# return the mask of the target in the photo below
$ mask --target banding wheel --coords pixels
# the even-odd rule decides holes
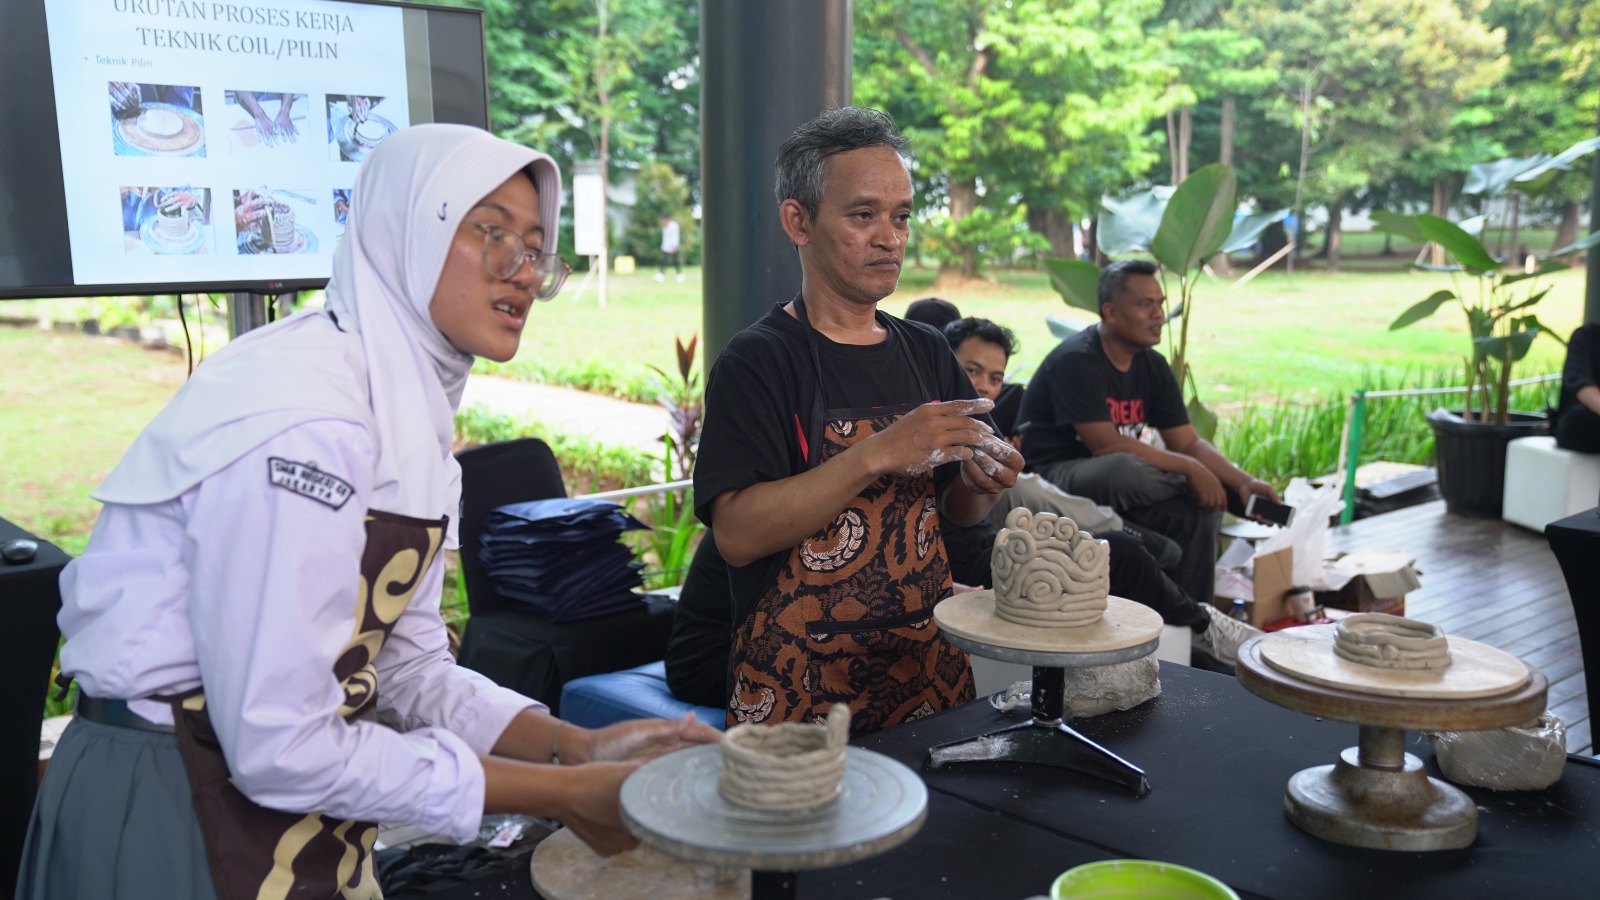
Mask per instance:
[[[840,866],[882,853],[907,841],[919,831],[926,817],[927,791],[921,779],[907,767],[883,755],[857,747],[846,747],[846,766],[838,798],[825,806],[810,810],[788,811],[753,810],[733,805],[719,794],[717,782],[722,763],[719,744],[678,751],[648,763],[627,777],[620,795],[621,814],[627,827],[643,843],[675,858],[719,867],[752,869],[752,900],[793,900],[798,870]]]
[[[1519,725],[1539,715],[1545,708],[1548,682],[1544,675],[1509,654],[1462,638],[1448,638],[1454,663],[1442,673],[1377,669],[1339,659],[1332,651],[1334,626],[1309,626],[1251,638],[1239,648],[1238,680],[1246,689],[1276,704],[1321,717],[1356,723],[1360,727],[1357,746],[1344,749],[1335,764],[1309,768],[1290,777],[1283,802],[1287,817],[1300,829],[1330,842],[1374,849],[1424,851],[1465,848],[1476,839],[1477,813],[1473,801],[1459,789],[1427,774],[1421,759],[1405,751],[1407,730],[1471,731]]]
[[[987,734],[930,748],[929,767],[968,761],[1015,761],[1062,768],[1120,784],[1139,798],[1149,793],[1150,787],[1145,771],[1072,729],[1065,721],[1065,669],[1110,665],[1139,659],[1156,652],[1163,624],[1158,613],[1141,604],[1111,595],[1103,620],[1092,625],[1070,628],[1044,628],[1014,624],[994,616],[994,592],[985,590],[954,595],[934,607],[934,618],[947,640],[977,656],[1033,666],[1031,720]]]

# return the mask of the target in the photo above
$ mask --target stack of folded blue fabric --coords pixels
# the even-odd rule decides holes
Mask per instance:
[[[641,601],[635,590],[642,584],[641,563],[634,562],[631,550],[618,539],[623,532],[649,528],[613,502],[572,498],[563,498],[511,504],[497,508],[487,519],[478,556],[493,587],[503,598],[525,604],[531,611],[555,623],[584,620],[638,608]]]

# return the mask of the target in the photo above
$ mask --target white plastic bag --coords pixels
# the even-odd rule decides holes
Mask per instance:
[[[1263,556],[1287,548],[1293,548],[1292,569],[1293,583],[1321,590],[1329,589],[1323,570],[1324,549],[1329,520],[1344,509],[1340,483],[1335,482],[1321,487],[1312,486],[1305,478],[1293,478],[1282,496],[1284,503],[1296,509],[1292,523],[1261,542],[1256,548],[1255,556]]]
[[[1565,725],[1559,718],[1547,711],[1525,725],[1482,731],[1429,733],[1436,758],[1445,777],[1455,783],[1498,790],[1542,790],[1559,780],[1566,762]]]

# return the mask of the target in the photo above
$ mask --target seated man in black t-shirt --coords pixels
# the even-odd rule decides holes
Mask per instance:
[[[1228,666],[1235,663],[1238,644],[1261,631],[1222,615],[1212,604],[1197,603],[1164,574],[1153,554],[1169,547],[1177,557],[1176,546],[1163,536],[1127,527],[1117,516],[1105,517],[1087,499],[1067,495],[1047,481],[1034,483],[1024,474],[1000,502],[1009,510],[1018,506],[1067,516],[1111,546],[1110,593],[1142,603],[1158,611],[1166,624],[1189,627],[1195,634],[1194,647]],[[984,318],[964,318],[947,324],[943,333],[979,396],[999,402],[1006,367],[1017,346],[1010,330]],[[989,521],[966,527],[945,522],[942,530],[955,582],[975,587],[992,588],[991,558],[994,541],[1002,521],[992,514]],[[1010,428],[995,418],[1002,434],[1011,434]]]
[[[1023,404],[1024,451],[1030,467],[1066,491],[1105,503],[1139,526],[1154,529],[1178,542],[1184,556],[1172,575],[1184,592],[1204,603],[1212,600],[1220,513],[1225,508],[1242,515],[1247,498],[1255,493],[1279,500],[1273,487],[1233,465],[1191,427],[1177,381],[1165,359],[1153,348],[1161,341],[1165,299],[1155,264],[1140,259],[1112,263],[1101,275],[1098,287],[1100,322],[1064,340],[1046,358],[1030,382]],[[1158,432],[1163,448],[1154,444]]]
[[[1017,347],[1012,331],[987,319],[967,317],[949,321],[941,331],[979,396],[996,403],[990,415],[998,433],[1016,446],[1019,442],[1018,419],[1025,392],[1021,385],[1004,382],[1005,370]],[[1125,532],[1140,541],[1162,569],[1173,569],[1182,558],[1178,545],[1162,534],[1127,524],[1116,511],[1085,497],[1071,495],[1035,473],[1019,474],[1016,484],[1006,490],[991,511],[988,521],[996,526],[1002,525],[1012,509],[1020,507],[1072,518],[1078,526],[1098,535],[1110,531]]]
[[[1569,341],[1563,373],[1560,401],[1555,422],[1556,444],[1564,449],[1587,453],[1600,453],[1600,323],[1592,323],[1577,328]]]

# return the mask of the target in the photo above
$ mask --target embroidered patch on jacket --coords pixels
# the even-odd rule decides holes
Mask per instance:
[[[269,479],[273,485],[324,504],[336,510],[341,508],[353,494],[353,488],[348,482],[334,475],[319,470],[314,462],[299,462],[273,457],[269,459]]]

